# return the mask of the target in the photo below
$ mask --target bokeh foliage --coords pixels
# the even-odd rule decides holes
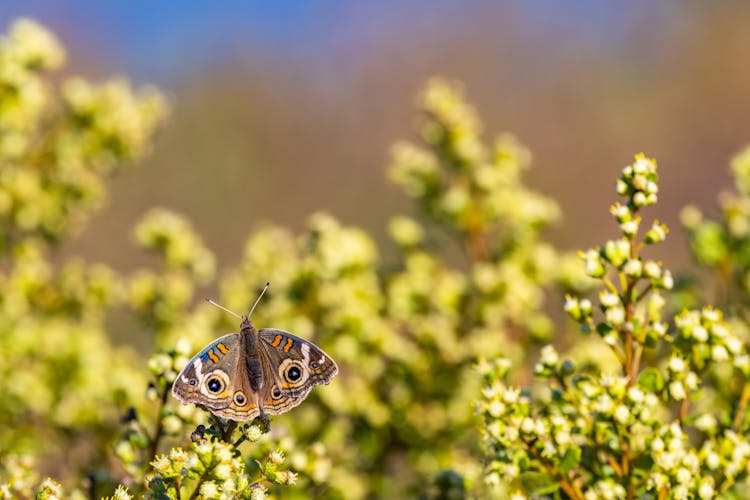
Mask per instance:
[[[61,463],[72,468],[87,461],[105,459],[108,434],[117,427],[117,405],[139,393],[146,379],[131,349],[111,345],[105,324],[105,312],[122,298],[122,280],[107,266],[74,259],[53,266],[57,244],[79,231],[86,218],[104,202],[106,178],[147,154],[154,129],[167,112],[163,98],[153,89],[132,90],[125,80],[113,80],[94,85],[77,78],[65,79],[58,87],[46,75],[62,65],[66,54],[54,36],[31,20],[18,20],[0,41],[0,246],[2,269],[0,276],[0,394],[0,454],[15,452],[37,453],[69,458]]]
[[[153,207],[132,230],[137,246],[157,257],[158,267],[125,273],[79,259],[58,263],[57,247],[82,229],[87,217],[106,200],[106,179],[147,154],[168,106],[156,89],[133,90],[122,78],[95,85],[80,78],[52,79],[47,74],[64,63],[64,51],[55,37],[33,21],[19,20],[0,43],[0,259],[0,353],[0,497],[105,495],[159,498],[263,498],[267,493],[292,498],[434,497],[445,498],[504,496],[515,490],[566,497],[611,493],[676,492],[686,477],[653,448],[657,442],[688,454],[691,492],[721,491],[746,475],[745,407],[749,398],[745,346],[718,310],[708,308],[679,314],[670,328],[662,318],[668,305],[661,293],[672,288],[672,277],[661,264],[640,257],[642,246],[664,240],[667,228],[656,221],[637,242],[641,208],[655,204],[658,189],[655,163],[642,156],[624,172],[617,189],[627,202],[611,209],[624,236],[583,254],[583,269],[542,239],[541,231],[561,215],[555,202],[523,185],[531,154],[507,133],[487,143],[476,111],[465,101],[459,86],[434,78],[419,95],[420,141],[396,143],[386,175],[415,203],[415,215],[395,214],[388,225],[397,256],[386,262],[372,236],[325,213],[313,213],[301,235],[269,223],[248,236],[240,263],[217,271],[215,258],[186,218],[166,208]],[[256,326],[282,328],[318,343],[339,363],[340,375],[287,415],[237,425],[173,400],[169,391],[177,373],[204,344],[238,325],[230,316],[196,299],[197,287],[217,284],[222,305],[244,312],[267,280],[273,284],[252,318]],[[562,333],[555,343],[569,346],[579,368],[548,345],[534,371],[546,393],[520,392],[514,384],[528,382],[539,348],[559,329],[545,311],[545,296],[557,281],[571,293],[564,308],[589,334],[578,343]],[[734,270],[744,247],[736,223],[715,223],[708,231],[693,213],[691,233],[700,262]],[[153,339],[147,356],[111,342],[107,318],[125,313]],[[726,213],[743,213],[748,154],[735,161],[741,196]],[[599,283],[602,320],[594,323],[592,300],[580,297]],[[699,474],[716,461],[736,464],[736,472]],[[701,432],[703,448],[691,443],[685,424]],[[50,479],[41,480],[51,471],[67,488]]]

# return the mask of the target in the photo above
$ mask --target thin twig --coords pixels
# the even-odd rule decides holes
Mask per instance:
[[[189,498],[189,500],[194,500],[199,497],[198,496],[200,493],[200,487],[203,482],[207,477],[208,473],[208,471],[206,471],[200,476],[193,492]]]
[[[554,466],[534,447],[533,441],[525,443],[538,460],[543,464],[547,471],[558,479],[563,490],[571,499],[580,500],[584,498],[583,494],[580,489],[575,483],[570,481],[566,474],[564,474],[556,470]]]
[[[246,434],[243,433],[237,440],[233,445],[236,448],[246,440],[247,440],[247,438]]]
[[[602,279],[603,283],[611,293],[612,293],[619,296],[619,291],[611,281],[608,276],[604,275]]]
[[[734,432],[738,432],[742,423],[745,413],[747,405],[750,399],[750,383],[745,383],[733,420],[732,425],[732,429]]]
[[[633,366],[633,379],[637,379],[641,359],[644,348],[643,344],[638,343],[635,347],[634,359]]]
[[[157,415],[157,421],[154,435],[149,440],[149,461],[155,457],[158,450],[158,445],[162,436],[163,424],[163,420],[162,415],[164,407],[166,403],[169,392],[168,388],[166,384],[162,384],[163,391],[160,398],[160,403]]]
[[[229,443],[231,438],[231,436],[234,430],[237,425],[237,421],[230,420],[224,430],[222,438],[225,442]]]
[[[652,283],[649,283],[639,294],[638,292],[638,296],[636,300],[639,301],[641,300],[651,291],[652,287]]]
[[[624,371],[627,378],[627,388],[634,386],[637,368],[636,357],[634,351],[634,338],[632,328],[626,328],[624,332],[625,334],[625,362]],[[635,314],[634,287],[636,283],[636,279],[629,277],[626,278],[623,273],[619,273],[623,284],[623,293],[622,298],[625,309],[625,325],[631,325]],[[627,496],[628,500],[634,500],[635,496],[635,485],[631,463],[632,460],[631,451],[626,440],[622,438],[621,445],[623,451],[622,464],[622,471],[625,476],[627,484]],[[634,260],[638,258],[638,250],[636,233],[629,237],[630,251],[630,258]]]
[[[488,253],[488,247],[485,234],[480,230],[474,229],[467,232],[466,248],[469,254],[474,261],[483,261],[487,259]]]
[[[620,349],[617,348],[617,346],[607,343],[607,344],[615,355],[619,362],[624,365],[625,363],[625,357],[623,353]]]
[[[689,407],[689,399],[687,395],[681,402],[679,412],[679,417],[680,425],[683,430],[685,429],[685,419],[686,419]]]
[[[623,474],[623,473],[622,469],[615,459],[611,454],[607,453],[606,456],[607,456],[607,460],[609,464],[613,469],[614,470],[616,475],[622,478]]]

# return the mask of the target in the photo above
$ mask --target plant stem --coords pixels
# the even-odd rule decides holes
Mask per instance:
[[[237,425],[237,421],[230,420],[224,430],[222,440],[229,444],[231,436],[234,430]]]
[[[193,500],[197,499],[199,494],[200,494],[200,487],[202,483],[206,478],[208,472],[204,472],[199,478],[195,488],[193,492],[189,498],[189,500]]]
[[[612,282],[609,278],[609,277],[605,275],[602,279],[603,283],[612,294],[618,295],[619,291]]]
[[[622,469],[613,456],[607,453],[606,457],[609,464],[613,469],[618,476],[622,477],[623,473]]]
[[[633,364],[633,380],[636,381],[639,370],[639,367],[643,350],[644,348],[642,344],[638,344],[635,346],[635,350]]]
[[[679,417],[680,425],[684,431],[685,420],[687,416],[689,405],[689,400],[687,396],[681,402],[679,412]]]
[[[167,386],[162,382],[162,387],[163,391],[160,398],[160,404],[158,410],[156,424],[154,435],[150,438],[148,460],[151,461],[155,456],[158,450],[158,445],[162,436],[163,424],[162,413],[166,403],[169,391]]]
[[[745,383],[733,420],[732,425],[732,431],[738,432],[742,423],[745,413],[747,405],[750,399],[750,383]]]
[[[625,336],[625,362],[624,371],[627,378],[627,387],[629,388],[633,386],[635,382],[640,358],[640,352],[637,360],[634,352],[633,319],[635,312],[634,290],[637,280],[631,277],[627,277],[624,281],[622,300],[625,308],[625,324],[627,327],[623,329]],[[631,463],[632,458],[629,446],[625,439],[621,437],[621,444],[623,452],[622,463],[622,471],[626,477],[627,487],[627,496],[628,500],[633,500],[635,497],[635,483],[633,479]],[[629,238],[630,250],[630,258],[634,260],[638,258],[638,249],[636,235],[634,234]]]
[[[627,483],[627,496],[628,500],[633,500],[635,497],[635,482],[633,481],[631,463],[631,454],[629,446],[625,438],[621,436],[621,445],[623,452],[621,469]]]
[[[625,331],[625,364],[624,368],[625,374],[627,378],[627,387],[630,388],[633,384],[634,378],[632,375],[632,369],[634,356],[633,355],[633,336],[631,331]],[[626,317],[627,319],[627,312]]]
[[[467,233],[466,247],[469,254],[474,261],[482,261],[486,260],[488,253],[487,241],[484,233],[479,229],[469,229]]]
[[[625,285],[623,291],[622,300],[625,307],[625,324],[631,327],[625,329],[625,356],[626,360],[625,371],[628,380],[627,383],[628,388],[632,387],[635,381],[637,368],[635,363],[634,352],[634,342],[632,328],[632,322],[635,312],[634,288],[637,280],[628,276],[625,280]],[[630,253],[630,257],[633,261],[638,258],[638,251],[636,235],[634,234],[629,239]]]
[[[639,301],[646,296],[646,295],[652,288],[652,284],[650,283],[639,293],[638,294],[638,298],[637,300]]]
[[[534,447],[534,441],[530,442],[527,442],[527,447],[544,466],[550,474],[556,477],[560,483],[560,486],[570,499],[583,500],[584,497],[582,492],[576,484],[570,481],[566,474],[564,474],[556,470],[554,466]]]

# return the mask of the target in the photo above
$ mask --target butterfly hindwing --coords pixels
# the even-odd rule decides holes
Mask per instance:
[[[301,403],[314,386],[321,384],[328,384],[338,371],[338,367],[331,357],[314,344],[283,330],[271,329],[261,329],[258,333],[257,348],[263,368],[264,386],[260,395],[264,409],[268,414],[276,415],[285,412]]]

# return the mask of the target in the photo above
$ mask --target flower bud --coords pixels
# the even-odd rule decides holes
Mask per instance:
[[[647,181],[646,177],[640,174],[636,174],[633,178],[632,180],[632,184],[635,189],[639,191],[645,191],[647,186],[648,181]]]
[[[553,345],[547,345],[542,348],[540,361],[544,366],[549,367],[556,367],[559,360],[559,356]]]
[[[642,275],[643,267],[642,262],[638,259],[629,259],[623,267],[623,271],[625,275],[634,278],[638,278]]]
[[[281,465],[284,461],[284,456],[282,452],[279,450],[273,451],[275,452],[270,453],[269,458],[271,462],[277,465]]]
[[[606,310],[605,315],[606,319],[610,324],[615,325],[620,325],[624,323],[625,319],[625,309],[620,306],[615,306],[617,307],[612,307]]]
[[[618,223],[622,224],[629,221],[633,220],[632,215],[628,207],[619,203],[616,203],[610,207],[610,213],[614,216]]]
[[[580,255],[584,262],[584,273],[591,278],[601,278],[607,272],[601,261],[599,254],[596,250],[590,250]]]
[[[652,260],[647,260],[643,265],[643,273],[647,278],[654,279],[659,279],[662,274],[662,270],[660,265],[656,262]]]
[[[639,191],[634,194],[633,199],[633,204],[637,207],[643,207],[647,205],[647,200],[646,196],[643,192]]]
[[[675,400],[684,400],[687,396],[684,386],[681,381],[673,381],[669,386],[669,390],[671,397]]]
[[[630,245],[628,241],[623,239],[614,241],[610,240],[605,243],[603,251],[603,255],[610,263],[619,268],[630,256]]]
[[[658,223],[658,221],[655,221],[652,226],[649,230],[644,237],[644,243],[648,244],[652,244],[664,241],[668,233],[668,229],[666,225]]]
[[[156,458],[151,464],[153,468],[157,473],[162,474],[167,474],[170,470],[172,465],[170,459],[165,455],[161,455]]]
[[[219,494],[219,489],[217,485],[214,481],[210,480],[208,481],[204,481],[200,486],[200,493],[202,497],[207,499],[218,498]]]
[[[620,305],[621,303],[619,296],[611,292],[607,291],[602,291],[599,296],[600,302],[603,307],[607,309],[613,307]]]
[[[663,296],[659,292],[654,292],[649,296],[647,304],[647,309],[649,316],[653,319],[658,318],[660,313],[665,306],[666,302]]]
[[[620,227],[623,233],[623,235],[629,238],[633,236],[638,232],[639,226],[639,219],[630,220],[620,223]]]
[[[671,273],[669,270],[665,270],[662,275],[661,279],[653,281],[655,287],[667,290],[671,290],[674,285],[674,281]]]
[[[682,373],[685,369],[685,363],[683,359],[674,355],[670,360],[668,366],[669,370],[673,373]]]

